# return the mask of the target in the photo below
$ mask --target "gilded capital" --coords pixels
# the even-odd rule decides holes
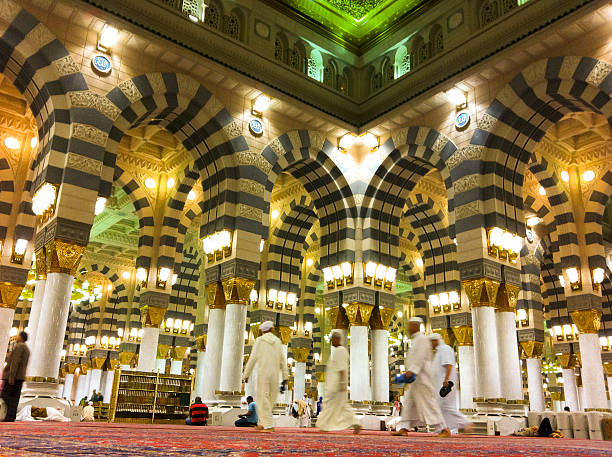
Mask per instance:
[[[222,280],[221,282],[225,296],[226,303],[236,303],[244,305],[248,305],[251,291],[255,284],[255,279],[250,279],[238,277],[231,277]]]
[[[369,322],[372,312],[374,308],[374,305],[359,303],[348,304],[345,308],[346,314],[351,326],[367,326]]]
[[[520,342],[521,347],[525,354],[526,358],[539,358],[542,356],[544,343],[537,341],[532,340],[528,341],[524,341]]]
[[[166,359],[167,356],[171,346],[170,345],[162,344],[158,344],[157,349],[157,358],[160,359]]]
[[[557,356],[560,362],[562,369],[572,369],[576,367],[576,362],[577,362],[576,358],[574,354],[558,354]]]
[[[473,346],[473,327],[465,325],[467,326],[463,326],[453,327],[452,330],[457,340],[459,346]]]
[[[208,301],[208,305],[210,309],[225,309],[226,305],[225,296],[221,282],[215,282],[206,285],[206,289]]]
[[[106,358],[96,357],[90,359],[90,365],[92,369],[102,369],[102,365],[103,367],[105,360],[106,362]]]
[[[144,327],[149,327],[158,328],[163,320],[166,310],[166,308],[145,305],[140,308],[141,318],[141,325]]]
[[[349,322],[344,308],[340,306],[335,306],[325,310],[329,322],[332,329],[347,329]]]
[[[371,314],[370,320],[369,322],[372,329],[377,330],[388,330],[394,312],[394,308],[388,308],[379,306],[375,306]]]
[[[462,284],[468,297],[471,307],[489,306],[493,307],[496,302],[497,292],[500,285],[499,281],[494,280],[487,278],[479,278],[477,279],[462,281]]]
[[[517,300],[518,300],[518,294],[520,290],[518,286],[503,283],[499,286],[495,302],[496,311],[501,312],[515,312]]]
[[[178,361],[179,361],[183,360],[186,354],[188,348],[186,347],[174,347],[171,352],[171,356],[173,360]]]
[[[73,275],[75,274],[82,256],[86,248],[86,247],[73,242],[68,242],[61,240],[53,240],[48,243],[45,248],[46,251],[45,256],[47,273],[64,273]]]
[[[310,348],[306,347],[293,347],[292,350],[294,360],[299,363],[306,363],[308,356],[310,352]]]
[[[444,339],[445,344],[449,345],[449,346],[453,347],[456,340],[456,338],[453,329],[445,328],[441,328],[443,329],[436,329],[435,332],[440,334]]]
[[[206,349],[206,339],[207,335],[200,335],[195,338],[197,349],[200,352],[204,352]]]
[[[66,363],[65,365],[65,369],[67,374],[74,374],[76,369],[79,365],[74,363]]]
[[[40,248],[39,250],[35,252],[35,256],[36,260],[35,262],[36,272],[36,280],[42,280],[46,279],[47,275],[46,253],[44,248]]]
[[[607,377],[612,377],[612,362],[607,362],[603,364],[604,371]]]
[[[600,310],[592,309],[586,309],[584,310],[577,310],[570,313],[573,321],[577,327],[580,333],[598,333],[600,328],[602,312]]]
[[[22,291],[24,286],[4,282],[6,283],[0,283],[0,308],[15,309],[19,296]]]
[[[293,329],[291,327],[283,326],[278,326],[274,328],[274,332],[281,340],[282,344],[287,345],[289,342],[293,333]]]
[[[135,354],[134,352],[120,352],[119,355],[120,364],[123,365],[131,365],[132,362],[134,358]]]

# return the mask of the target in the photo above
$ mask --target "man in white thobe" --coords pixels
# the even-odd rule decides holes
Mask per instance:
[[[316,425],[320,430],[327,431],[343,430],[349,428],[353,428],[354,433],[358,434],[361,429],[356,416],[348,401],[348,382],[349,354],[345,347],[341,345],[341,334],[335,330],[331,336],[331,343],[332,345],[330,357],[327,363],[325,382],[325,393],[321,412],[318,417]]]
[[[281,340],[271,332],[274,326],[270,320],[261,324],[259,328],[262,335],[256,339],[250,356],[244,371],[244,382],[248,382],[248,378],[256,366],[257,370],[257,390],[255,395],[258,415],[258,422],[257,429],[261,431],[274,431],[274,425],[272,411],[276,403],[279,392],[281,374],[285,386],[288,378],[287,364],[283,353]]]
[[[433,350],[435,350],[435,354],[432,365],[432,375],[435,389],[437,390],[436,397],[446,424],[452,433],[456,433],[460,430],[468,432],[472,429],[472,425],[470,421],[459,412],[457,402],[457,385],[456,360],[454,350],[445,343],[441,335],[434,333],[429,336]],[[444,397],[439,396],[439,390],[444,386],[448,386],[449,382],[453,382],[453,389]]]
[[[406,402],[401,414],[402,420],[398,425],[394,435],[406,436],[411,428],[425,424],[437,431],[439,437],[447,437],[451,436],[450,430],[447,428],[436,398],[440,394],[434,389],[431,378],[430,369],[433,353],[429,339],[419,330],[424,321],[417,317],[412,317],[408,324],[408,329],[412,337],[412,346],[407,356],[407,366],[406,379],[416,374],[416,379],[410,384],[406,396]]]

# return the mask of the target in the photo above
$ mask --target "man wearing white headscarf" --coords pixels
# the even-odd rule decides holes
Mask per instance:
[[[425,424],[431,426],[438,432],[438,437],[448,437],[452,435],[447,427],[436,399],[439,394],[434,388],[432,383],[430,369],[433,353],[429,339],[419,330],[424,321],[417,317],[412,317],[408,324],[408,329],[412,337],[412,345],[407,356],[407,370],[405,374],[406,379],[416,375],[415,381],[410,384],[406,396],[406,403],[402,411],[402,420],[397,426],[397,430],[394,435],[406,436],[410,428]]]
[[[279,392],[279,385],[282,373],[283,386],[287,383],[288,375],[287,364],[283,353],[280,339],[271,332],[275,325],[270,321],[265,321],[258,327],[262,335],[256,339],[250,356],[245,368],[243,378],[246,383],[254,368],[257,367],[257,390],[255,395],[257,408],[258,420],[257,429],[263,431],[274,431],[272,410],[275,405]]]
[[[361,431],[361,427],[355,414],[348,401],[348,382],[349,354],[345,347],[341,345],[341,336],[340,332],[334,331],[331,336],[331,342],[332,346],[330,356],[327,364],[325,382],[325,393],[321,412],[317,419],[316,426],[323,431],[330,431],[343,430],[349,428],[353,428],[353,432],[357,434]]]
[[[457,393],[456,388],[457,384],[456,361],[454,350],[444,342],[443,338],[440,334],[434,333],[429,336],[432,348],[436,352],[432,364],[432,375],[436,397],[446,423],[452,433],[456,433],[460,430],[469,432],[472,428],[472,423],[459,412],[457,402]],[[442,387],[449,387],[449,381],[453,383],[453,387],[445,397],[440,396],[439,391]]]

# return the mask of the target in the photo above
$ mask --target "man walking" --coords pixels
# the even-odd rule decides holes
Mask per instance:
[[[7,357],[2,376],[3,382],[2,392],[0,393],[0,397],[5,401],[7,408],[7,413],[4,422],[15,422],[22,386],[24,381],[30,354],[30,351],[25,343],[28,337],[26,333],[22,331],[18,335],[13,349]]]
[[[423,320],[417,317],[412,317],[408,324],[408,329],[412,336],[413,343],[407,356],[408,369],[404,376],[408,379],[415,375],[415,379],[410,386],[406,395],[406,404],[401,413],[401,420],[394,435],[406,436],[411,428],[425,424],[432,426],[438,433],[438,437],[450,437],[451,433],[447,427],[436,399],[438,395],[433,386],[429,367],[433,354],[429,340],[420,330]]]
[[[453,388],[457,385],[456,362],[454,351],[451,347],[445,344],[441,335],[434,333],[429,336],[433,350],[435,350],[435,354],[432,366],[432,376],[434,384],[434,389],[439,391],[443,386],[451,391],[444,397],[440,396],[436,391],[436,397],[446,424],[452,433],[456,433],[460,430],[467,432],[471,431],[472,427],[472,423],[460,413],[457,406],[457,391]]]
[[[331,343],[332,345],[330,357],[327,364],[326,372],[325,395],[321,412],[316,424],[319,429],[325,431],[343,430],[349,428],[353,428],[354,433],[358,434],[361,430],[358,420],[352,408],[348,402],[348,380],[349,354],[345,347],[341,345],[341,334],[335,330],[331,336]]]
[[[279,391],[279,383],[282,375],[282,382],[285,387],[288,377],[287,363],[283,354],[281,340],[271,332],[274,326],[273,322],[265,321],[260,325],[259,330],[263,334],[256,339],[250,356],[244,371],[244,382],[246,383],[254,368],[257,367],[257,383],[256,400],[259,422],[257,426],[258,430],[269,432],[274,430],[272,411],[275,405]]]

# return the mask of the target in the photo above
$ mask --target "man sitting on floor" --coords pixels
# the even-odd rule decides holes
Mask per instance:
[[[253,427],[257,426],[258,421],[258,417],[256,408],[256,404],[252,396],[248,396],[246,400],[248,405],[248,409],[246,414],[242,414],[237,417],[241,418],[234,422],[236,427]]]
[[[207,405],[202,402],[201,397],[195,397],[194,403],[190,406],[189,413],[189,417],[185,421],[186,425],[201,426],[205,426],[207,421],[208,415],[208,409]]]
[[[82,416],[82,421],[85,422],[94,422],[94,413],[95,411],[93,406],[93,402],[90,401],[87,406],[86,405],[83,409]]]

